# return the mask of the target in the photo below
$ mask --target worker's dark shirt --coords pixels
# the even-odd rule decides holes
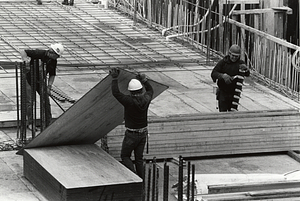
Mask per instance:
[[[133,129],[137,129],[146,127],[148,124],[147,116],[148,114],[148,109],[153,96],[153,89],[149,82],[147,80],[144,84],[146,91],[145,93],[136,96],[134,95],[126,95],[120,92],[119,89],[118,85],[118,81],[117,79],[113,79],[112,84],[112,93],[115,98],[124,106],[124,111],[125,127]]]
[[[49,76],[56,76],[57,59],[52,59],[47,56],[47,51],[49,50],[44,50],[36,49],[34,50],[25,50],[27,56],[31,58],[30,63],[30,65],[33,65],[33,61],[36,59],[42,60],[40,61],[44,63],[45,63],[46,69],[46,74],[49,74]],[[28,72],[27,75],[27,79],[30,84],[30,72]],[[39,75],[37,73],[37,79],[39,79]]]
[[[245,62],[239,59],[235,62],[232,62],[229,57],[228,55],[227,55],[217,63],[217,64],[214,68],[211,74],[211,76],[214,82],[216,82],[218,79],[217,84],[220,90],[225,92],[229,94],[233,94],[235,90],[236,86],[236,82],[234,79],[231,84],[226,84],[222,76],[225,73],[232,77],[236,75],[241,75],[241,74],[240,70],[239,72],[240,64],[245,64]],[[251,72],[247,71],[242,75],[244,76],[249,76]]]

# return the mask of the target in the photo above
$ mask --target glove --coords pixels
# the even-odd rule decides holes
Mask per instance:
[[[118,78],[120,71],[118,68],[112,68],[109,72],[109,73],[112,77],[113,78]]]
[[[29,62],[31,58],[27,56],[27,52],[26,54],[25,50],[20,50],[20,52],[21,58],[23,62]]]
[[[239,67],[239,71],[241,72],[245,72],[249,71],[248,67],[244,64],[240,64]]]
[[[145,83],[147,80],[147,79],[145,74],[141,74],[139,73],[136,77],[141,83]]]
[[[227,74],[225,72],[222,76],[222,77],[226,84],[230,84],[232,82],[233,78]]]

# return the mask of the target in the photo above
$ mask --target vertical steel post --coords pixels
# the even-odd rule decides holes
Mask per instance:
[[[44,81],[42,83],[44,86],[44,92],[45,92],[44,94],[45,98],[44,96],[45,106],[45,113],[46,119],[45,117],[46,122],[45,120],[45,126],[48,127],[50,125],[51,121],[51,109],[49,96],[48,91],[48,86],[46,74],[45,70],[43,67],[43,71]]]
[[[179,164],[178,179],[178,201],[183,201],[183,160],[182,156],[179,156]]]
[[[36,71],[38,67],[37,62],[39,60],[34,60],[33,65],[30,65],[31,83],[31,117],[32,123],[31,121],[32,129],[32,138],[36,137],[35,136],[36,130],[36,99],[37,81],[37,75]]]
[[[148,178],[147,193],[147,200],[145,201],[150,201],[150,197],[151,187],[151,170],[152,166],[150,161],[148,173]]]
[[[19,80],[18,75],[18,62],[15,62],[15,68],[16,84],[16,94],[17,110],[17,139],[21,138],[20,137],[20,118],[19,103],[19,86],[18,82],[19,84],[18,78]]]
[[[168,166],[166,161],[165,160],[164,167],[164,178],[163,193],[163,201],[168,201],[169,187],[169,166]]]
[[[45,121],[46,123],[45,106],[45,93],[47,93],[47,89],[45,89],[44,80],[45,79],[44,72],[44,61],[41,66],[39,68],[39,72],[40,86],[39,84],[40,91],[39,96],[40,94],[40,123],[41,131],[42,131],[46,128]]]
[[[158,200],[159,194],[159,169],[157,165],[156,170],[156,175],[155,190],[155,201],[160,201]]]
[[[27,124],[26,119],[28,106],[27,103],[27,94],[26,89],[27,85],[26,74],[26,63],[24,62],[22,63],[20,63],[20,80],[21,88],[20,86],[21,92],[21,130],[20,141],[22,146],[24,145],[26,138],[26,126]]]
[[[155,188],[156,182],[156,157],[154,157],[153,160],[153,164],[152,164],[153,166],[152,171],[153,169],[152,178],[152,201],[155,201],[155,194],[156,186]]]
[[[146,163],[146,159],[143,159],[143,176],[142,191],[143,191],[142,194],[142,201],[145,201],[146,195],[146,169],[147,165]]]
[[[192,201],[196,200],[194,199],[195,195],[195,166],[193,163],[192,168],[192,177],[191,192],[191,201]]]
[[[207,65],[210,61],[210,54],[211,38],[211,4],[210,0],[208,0],[208,15],[207,20],[208,26],[207,31],[208,29],[207,38],[207,54],[206,59]]]
[[[190,175],[191,163],[192,162],[188,161],[187,172],[187,193],[186,191],[187,201],[191,200],[190,199],[190,178],[191,180]]]

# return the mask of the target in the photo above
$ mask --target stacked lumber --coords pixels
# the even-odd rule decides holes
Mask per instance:
[[[276,152],[292,150],[300,150],[300,113],[296,110],[276,110],[272,111],[262,111],[242,112],[222,113],[200,114],[199,115],[175,116],[163,118],[153,118],[149,120],[149,154],[145,154],[146,159],[150,159],[154,157],[161,159],[176,157],[180,155],[184,157],[215,156],[235,154],[257,153],[268,152]],[[111,155],[118,159],[120,154],[121,145],[125,129],[122,124],[108,134],[108,141],[109,151]]]

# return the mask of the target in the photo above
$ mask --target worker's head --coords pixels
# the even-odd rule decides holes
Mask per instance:
[[[64,46],[62,44],[58,43],[55,44],[51,44],[50,48],[48,52],[48,56],[53,59],[56,59],[60,57],[60,55],[61,57],[64,51]]]
[[[236,44],[232,45],[229,49],[229,55],[230,59],[232,62],[236,62],[240,57],[241,53],[241,48],[237,45]]]
[[[131,94],[138,94],[142,93],[143,87],[140,81],[136,79],[131,79],[128,85],[128,90],[129,90]]]

